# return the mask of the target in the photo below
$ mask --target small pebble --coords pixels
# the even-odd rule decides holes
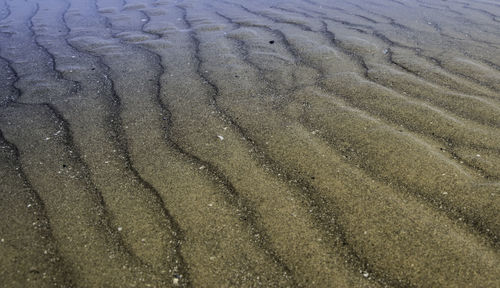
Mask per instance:
[[[122,227],[118,227],[117,229],[118,231],[122,231],[124,229]]]
[[[221,141],[224,140],[224,137],[220,135],[217,136]]]
[[[179,280],[181,278],[177,275],[174,275],[172,280],[174,285],[178,285],[179,284]]]

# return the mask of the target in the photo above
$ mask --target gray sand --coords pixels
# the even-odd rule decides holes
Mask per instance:
[[[488,287],[500,286],[500,2],[489,0],[460,1],[398,0],[273,0],[159,1],[139,0],[0,0],[0,287]]]

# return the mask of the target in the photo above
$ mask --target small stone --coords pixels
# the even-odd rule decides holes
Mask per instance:
[[[122,227],[118,227],[117,229],[120,233],[123,229]]]
[[[173,284],[177,286],[178,284],[179,286],[179,278],[181,278],[177,275],[174,275],[172,280]]]
[[[217,136],[221,141],[224,140],[224,137],[220,135]]]

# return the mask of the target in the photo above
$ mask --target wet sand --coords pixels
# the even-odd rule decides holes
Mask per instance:
[[[500,287],[500,3],[492,0],[459,1],[395,0],[196,1],[102,0],[0,0],[0,287]]]

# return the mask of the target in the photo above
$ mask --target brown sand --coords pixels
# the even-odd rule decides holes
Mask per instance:
[[[147,0],[0,0],[0,287],[500,287],[500,3],[490,0],[458,1],[341,0],[247,1]]]

